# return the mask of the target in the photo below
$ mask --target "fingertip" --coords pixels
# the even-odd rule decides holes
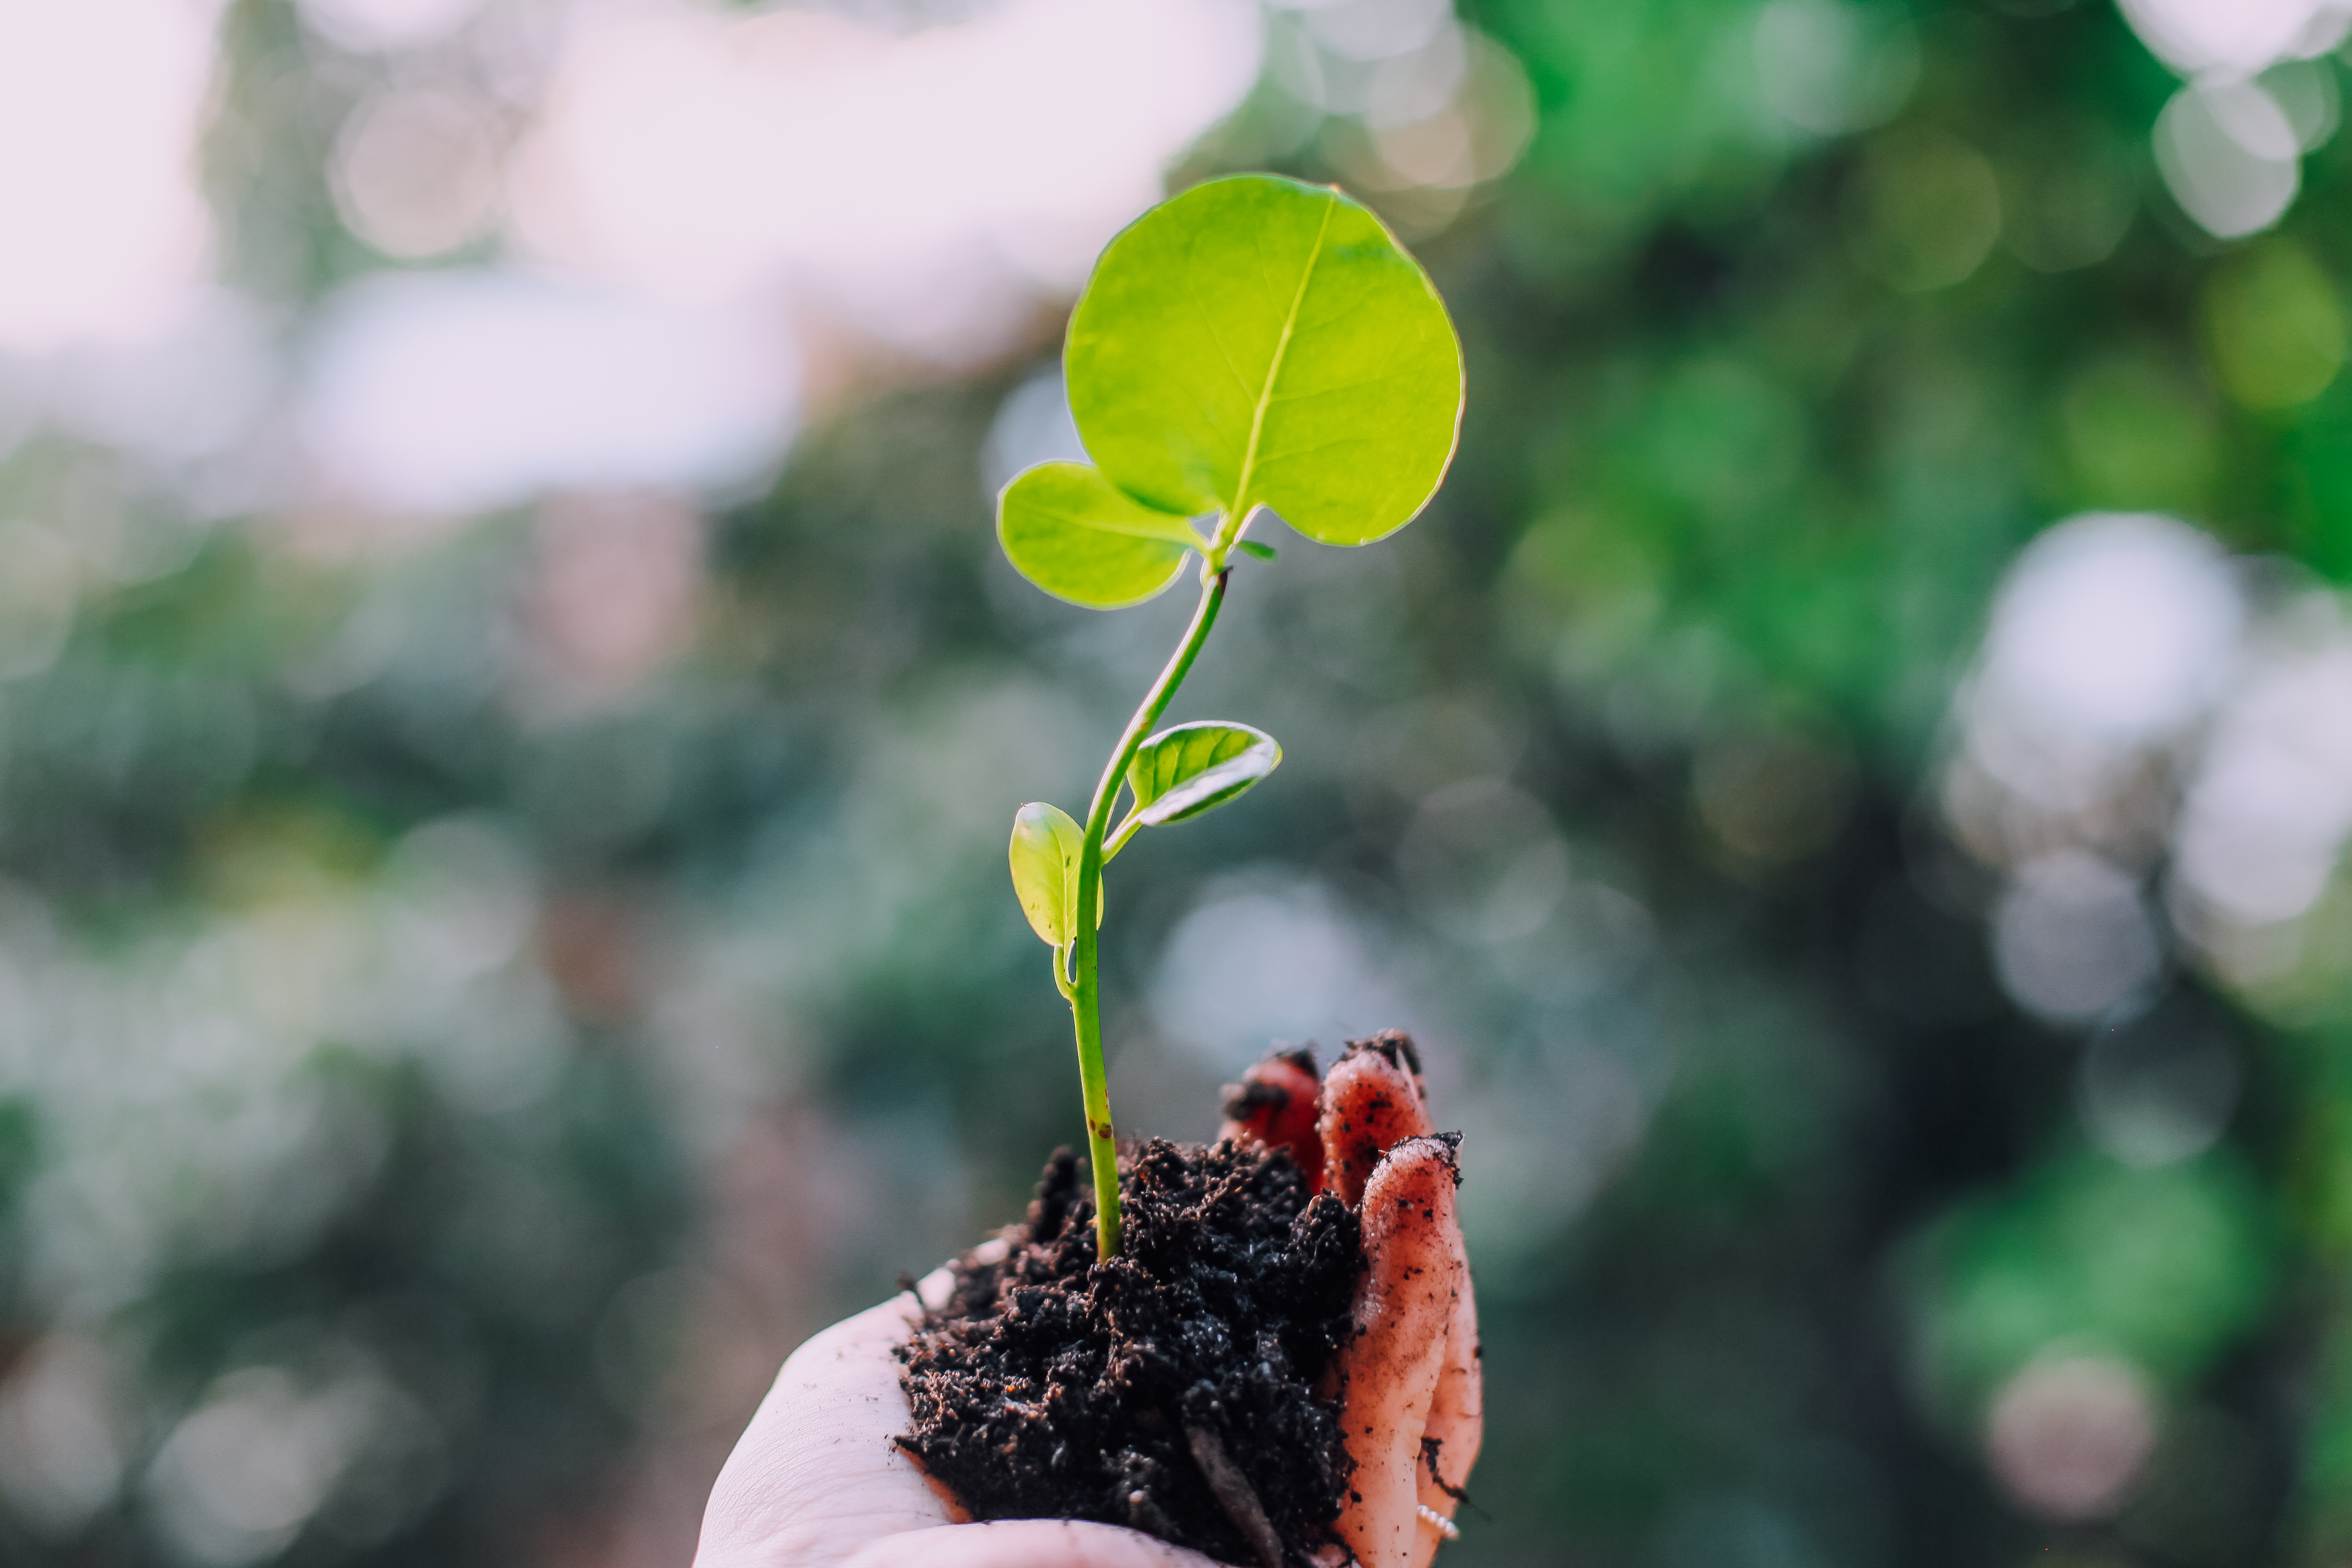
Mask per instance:
[[[1454,1216],[1459,1166],[1452,1144],[1436,1137],[1418,1137],[1399,1142],[1379,1163],[1365,1185],[1360,1208],[1367,1253],[1375,1253],[1393,1237],[1425,1237],[1456,1258],[1463,1251]]]
[[[1288,1152],[1307,1180],[1310,1194],[1323,1190],[1324,1152],[1318,1126],[1321,1089],[1311,1051],[1279,1049],[1246,1069],[1238,1084],[1226,1086],[1222,1102],[1225,1118],[1219,1136]]]
[[[1360,1203],[1366,1184],[1383,1156],[1402,1141],[1429,1135],[1433,1130],[1423,1092],[1415,1077],[1401,1062],[1402,1050],[1383,1037],[1373,1042],[1359,1042],[1326,1076],[1319,1128],[1324,1152],[1327,1186],[1352,1206]]]

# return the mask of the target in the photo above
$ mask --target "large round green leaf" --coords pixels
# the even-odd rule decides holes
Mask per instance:
[[[1065,361],[1071,409],[1088,451],[1112,483],[1150,506],[1186,516],[1216,509],[1237,514],[1264,503],[1306,536],[1334,545],[1370,542],[1410,522],[1434,492],[1454,452],[1463,397],[1461,351],[1447,313],[1427,276],[1368,210],[1334,190],[1268,176],[1244,175],[1202,184],[1146,214],[1107,247],[1070,321]]]
[[[1184,516],[1152,510],[1110,484],[1096,468],[1077,463],[1047,461],[1024,470],[1007,484],[999,498],[998,528],[1001,545],[1015,567],[1034,584],[1057,596],[1086,606],[1107,609],[1134,605],[1152,598],[1176,580],[1190,548],[1199,540]]]

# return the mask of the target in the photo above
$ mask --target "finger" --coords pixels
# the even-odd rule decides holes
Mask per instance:
[[[1030,1520],[948,1526],[919,1530],[871,1542],[843,1564],[843,1568],[1219,1568],[1211,1559],[1129,1529],[1087,1521]]]
[[[1438,1536],[1417,1512],[1423,1466],[1421,1448],[1445,1358],[1447,1335],[1464,1273],[1454,1215],[1455,1165],[1451,1147],[1440,1141],[1424,1137],[1399,1143],[1373,1172],[1360,1210],[1368,1268],[1359,1285],[1355,1317],[1359,1333],[1340,1356],[1346,1373],[1342,1429],[1356,1468],[1338,1531],[1363,1568],[1422,1568],[1434,1552]]]
[[[1225,1119],[1218,1136],[1288,1152],[1307,1179],[1309,1194],[1323,1190],[1324,1150],[1318,1130],[1320,1087],[1311,1050],[1276,1051],[1246,1069],[1239,1085],[1227,1086],[1222,1101]]]
[[[903,1295],[834,1325],[805,1342],[788,1359],[718,1478],[706,1513],[694,1568],[829,1568],[876,1537],[950,1523],[959,1513],[893,1440],[907,1430],[910,1417],[893,1350],[908,1337],[920,1315],[916,1300]],[[917,1286],[925,1304],[943,1305],[952,1283],[949,1269],[941,1268]]]
[[[1370,1041],[1350,1043],[1349,1054],[1333,1067],[1324,1081],[1319,1131],[1324,1148],[1324,1172],[1328,1188],[1351,1206],[1358,1205],[1381,1157],[1402,1140],[1427,1136],[1433,1131],[1418,1081],[1407,1064],[1417,1065],[1403,1037],[1391,1032]]]
[[[1474,1295],[1465,1244],[1457,1223],[1444,1226],[1441,1238],[1455,1260],[1457,1285],[1445,1332],[1445,1348],[1423,1440],[1435,1447],[1426,1450],[1417,1482],[1420,1501],[1449,1520],[1454,1517],[1462,1492],[1478,1454],[1483,1436],[1483,1384]]]

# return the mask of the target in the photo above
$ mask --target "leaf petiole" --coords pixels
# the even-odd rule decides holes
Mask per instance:
[[[1249,523],[1254,521],[1258,506],[1253,502],[1246,510],[1235,509],[1221,515],[1205,545],[1203,573],[1226,570],[1228,554],[1234,549],[1241,546]]]
[[[1115,858],[1119,852],[1135,836],[1143,825],[1139,811],[1131,807],[1129,813],[1106,842],[1103,853],[1103,860],[1106,865]]]

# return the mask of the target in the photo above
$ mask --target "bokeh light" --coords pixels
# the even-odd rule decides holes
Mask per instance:
[[[344,291],[320,326],[303,421],[307,445],[326,493],[374,510],[456,517],[563,489],[720,489],[747,479],[778,458],[792,432],[798,395],[789,324],[761,310],[667,307],[640,297],[569,287],[508,272],[447,269],[371,278]]]
[[[2122,1504],[2155,1446],[2155,1413],[2146,1383],[2128,1363],[2095,1356],[2040,1360],[2020,1372],[2002,1390],[1992,1409],[1987,1439],[1992,1464],[2008,1490],[2032,1510],[2067,1522],[2109,1516]]]

